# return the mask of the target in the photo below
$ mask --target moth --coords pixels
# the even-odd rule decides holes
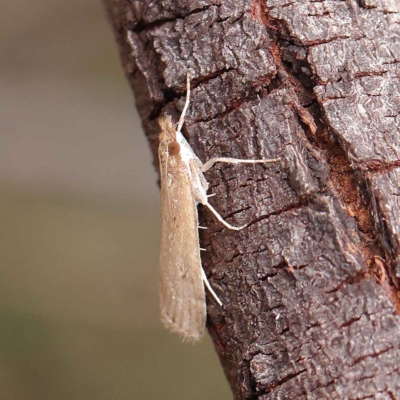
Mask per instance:
[[[203,335],[205,329],[206,315],[205,285],[217,302],[222,306],[221,301],[210,285],[201,264],[197,205],[201,204],[207,207],[221,223],[231,230],[242,230],[246,225],[238,227],[233,226],[226,222],[209,203],[207,192],[209,185],[203,174],[217,162],[232,163],[263,163],[278,162],[280,158],[264,160],[243,160],[231,158],[213,158],[203,164],[184,137],[181,132],[190,99],[190,78],[188,75],[186,102],[176,128],[167,114],[159,119],[160,128],[158,153],[159,158],[161,189],[162,231],[161,240],[160,263],[160,280],[159,285],[161,320],[167,328],[181,335],[185,339],[196,341]]]

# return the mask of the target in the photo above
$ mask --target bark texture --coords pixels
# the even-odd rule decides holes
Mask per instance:
[[[158,143],[157,117],[165,111],[176,117],[184,105],[186,73],[190,73],[193,80],[193,93],[184,133],[203,162],[217,155],[248,159],[282,157],[281,163],[274,165],[232,166],[218,165],[206,173],[214,196],[210,201],[229,223],[239,225],[250,223],[249,228],[239,232],[226,230],[207,210],[200,210],[200,219],[210,229],[201,232],[201,246],[208,248],[203,257],[203,265],[212,285],[224,303],[222,309],[208,296],[208,327],[236,399],[400,399],[400,319],[399,315],[400,261],[400,17],[398,0],[299,1],[277,0],[105,0],[107,9],[114,28],[125,70],[132,87],[148,138],[155,155]]]

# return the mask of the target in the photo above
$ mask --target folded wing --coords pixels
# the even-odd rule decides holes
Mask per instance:
[[[168,159],[175,164],[161,175],[162,231],[160,261],[160,299],[161,319],[166,327],[190,340],[198,340],[204,332],[206,319],[205,290],[202,275],[198,231],[198,219],[197,208],[192,186],[189,167],[178,157],[173,160]]]

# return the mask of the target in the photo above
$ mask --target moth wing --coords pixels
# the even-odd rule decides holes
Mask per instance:
[[[168,176],[161,180],[162,224],[161,250],[160,257],[160,299],[161,319],[166,327],[188,339],[198,340],[204,332],[206,319],[205,291],[202,274],[198,230],[198,219],[196,203],[187,166],[181,161],[179,166],[169,170]]]

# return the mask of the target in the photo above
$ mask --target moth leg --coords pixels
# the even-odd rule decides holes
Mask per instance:
[[[207,197],[208,183],[205,178],[200,169],[201,165],[201,161],[197,159],[193,159],[189,161],[189,167],[192,174],[192,178],[193,182],[192,187],[194,194],[195,198],[199,203],[203,204],[207,201]]]
[[[277,162],[281,160],[281,158],[270,159],[254,160],[247,160],[231,158],[220,157],[216,157],[211,159],[202,165],[201,169],[202,173],[210,169],[215,163],[220,162],[228,163],[233,164],[245,163],[249,164],[262,163],[268,163]]]
[[[201,169],[201,164],[195,160],[191,160],[189,163],[190,168],[192,173],[193,181],[194,182],[192,187],[196,201],[201,204],[208,207],[220,222],[224,224],[228,228],[232,230],[240,230],[246,227],[246,225],[239,227],[235,227],[226,222],[218,213],[208,202],[208,197],[212,196],[214,195],[207,195],[206,192],[208,188],[208,184],[202,173]]]
[[[182,112],[178,123],[177,132],[180,132],[184,122],[185,115],[189,105],[190,99],[190,76],[191,75],[187,74],[187,79],[186,84],[187,86],[186,101]]]
[[[203,280],[205,285],[214,298],[221,307],[223,304],[221,300],[220,300],[218,296],[212,288],[203,269],[204,268],[201,268]]]
[[[206,191],[208,190],[209,185],[201,170],[203,165],[203,163],[197,158],[193,158],[195,159],[190,160],[190,167],[192,171],[192,174],[198,178],[200,182],[202,188]]]
[[[248,226],[247,225],[247,224],[237,227],[231,225],[225,221],[211,205],[207,202],[201,204],[207,206],[210,210],[222,224],[223,224],[228,228],[232,230],[238,231]]]

